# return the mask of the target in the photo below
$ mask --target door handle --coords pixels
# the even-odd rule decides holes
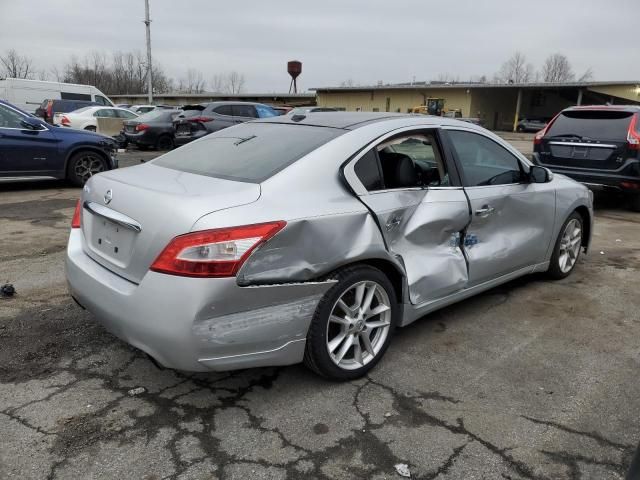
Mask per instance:
[[[491,215],[495,212],[495,208],[489,205],[485,205],[479,209],[478,208],[475,212],[476,216],[483,218],[485,218]]]

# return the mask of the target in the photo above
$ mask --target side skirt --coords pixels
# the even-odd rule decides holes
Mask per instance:
[[[542,272],[547,270],[550,262],[546,261],[532,266],[528,266],[472,287],[456,292],[445,297],[415,306],[404,304],[403,317],[400,326],[406,326],[425,315],[434,311],[470,297],[487,290],[525,275],[536,272]]]

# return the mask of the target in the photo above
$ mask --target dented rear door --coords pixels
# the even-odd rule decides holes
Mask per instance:
[[[372,192],[359,197],[377,218],[389,251],[400,259],[405,267],[411,304],[418,305],[444,297],[465,288],[468,282],[467,263],[461,248],[461,234],[469,222],[469,208],[467,199],[462,187],[443,187],[439,188],[414,189]]]

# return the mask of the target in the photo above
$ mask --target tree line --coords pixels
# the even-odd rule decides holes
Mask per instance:
[[[147,93],[147,78],[148,70],[145,56],[140,51],[104,53],[96,51],[81,58],[74,56],[61,68],[54,66],[48,70],[38,69],[31,58],[12,48],[0,55],[0,78],[8,77],[15,78],[44,80],[93,85],[108,95],[119,94],[140,94]],[[197,69],[189,68],[183,76],[175,79],[168,76],[160,65],[154,65],[152,71],[152,91],[158,94],[171,92],[196,93],[210,92],[228,94],[244,93],[245,79],[243,74],[233,71],[214,75],[209,82],[205,81],[203,74]]]

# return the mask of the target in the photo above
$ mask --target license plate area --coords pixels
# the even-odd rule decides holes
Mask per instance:
[[[179,125],[177,128],[177,133],[175,134],[182,136],[186,136],[190,135],[191,131],[190,126],[188,125]]]
[[[123,226],[104,218],[92,215],[89,240],[91,249],[97,254],[112,263],[122,268],[126,267],[129,262],[133,248],[133,244],[135,240],[136,232]]]

